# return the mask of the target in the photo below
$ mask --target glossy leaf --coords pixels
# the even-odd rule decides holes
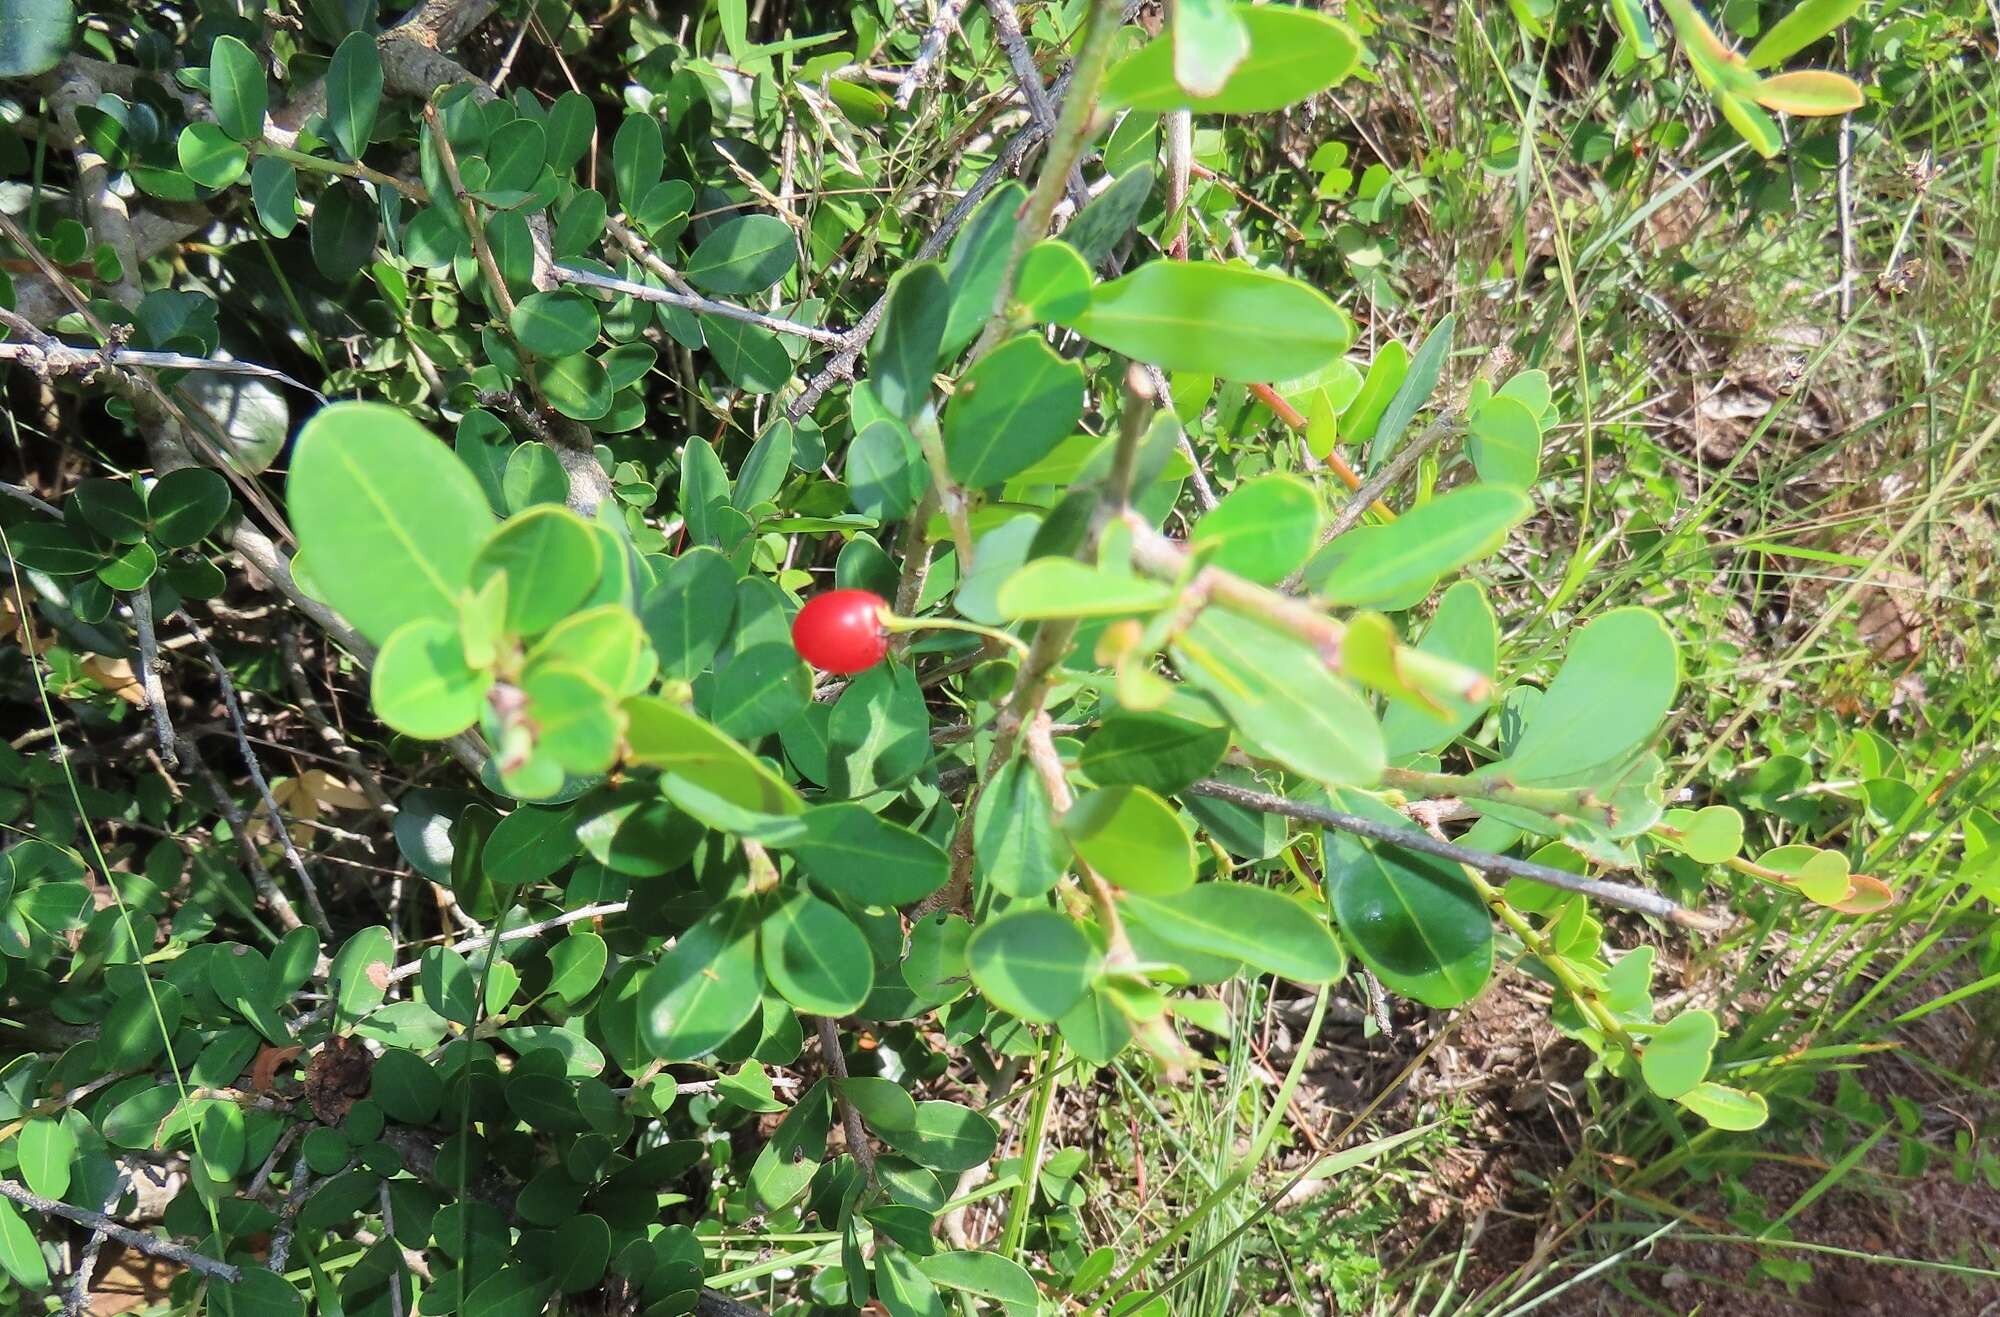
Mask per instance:
[[[682,271],[688,280],[709,293],[745,294],[762,292],[789,273],[796,263],[797,247],[791,228],[777,217],[751,213],[724,222],[711,231],[691,255]]]
[[[1097,969],[1099,953],[1075,923],[1049,909],[1022,907],[981,923],[967,946],[968,964],[974,983],[995,1006],[1031,1023],[1053,1022],[1081,999]]]
[[[880,818],[856,803],[817,806],[805,814],[805,835],[796,845],[795,855],[813,880],[861,905],[899,906],[923,899],[943,885],[950,873],[945,851],[927,838]]]
[[[1358,40],[1345,24],[1312,10],[1287,6],[1236,4],[1233,13],[1249,34],[1248,50],[1214,94],[1194,95],[1176,79],[1175,39],[1162,35],[1115,65],[1106,77],[1103,98],[1106,104],[1162,112],[1188,108],[1200,113],[1250,114],[1283,109],[1338,84],[1354,67],[1361,51]]]
[[[1484,771],[1517,784],[1563,784],[1580,781],[1629,759],[1650,742],[1671,706],[1680,678],[1676,645],[1659,616],[1647,609],[1630,607],[1612,610],[1586,625],[1571,641],[1563,664],[1535,707],[1510,756]]]
[[[1839,74],[1820,70],[1803,70],[1764,78],[1754,89],[1754,99],[1765,108],[1797,116],[1830,116],[1843,114],[1861,107],[1864,97],[1861,88],[1851,80]]]
[[[893,281],[888,306],[869,349],[870,382],[884,409],[907,424],[913,424],[929,399],[950,306],[949,289],[940,265],[926,262],[904,271]]]
[[[1371,708],[1353,688],[1329,670],[1319,655],[1294,637],[1246,617],[1218,616],[1211,610],[1203,613],[1173,644],[1174,663],[1186,680],[1214,700],[1250,747],[1311,778],[1327,783],[1372,784],[1380,775],[1386,759],[1379,726]]]
[[[1674,1017],[1645,1043],[1640,1058],[1642,1075],[1648,1088],[1661,1098],[1681,1098],[1702,1083],[1708,1074],[1714,1048],[1719,1036],[1719,1026],[1713,1013],[1706,1010],[1687,1010]]]
[[[1751,69],[1771,68],[1835,31],[1861,8],[1862,0],[1798,0],[1787,13],[1768,26],[1744,58]]]
[[[801,888],[786,898],[760,924],[761,967],[772,986],[799,1010],[826,1016],[844,1016],[860,1008],[873,986],[873,957],[865,937],[840,910]]]
[[[944,414],[943,431],[948,469],[956,480],[975,488],[999,483],[1039,461],[1073,433],[1084,407],[1083,370],[1078,363],[1060,358],[1040,337],[1029,333],[1010,340],[981,358],[959,382]]]
[[[1347,942],[1390,990],[1439,1009],[1462,1004],[1480,992],[1492,973],[1495,944],[1490,914],[1458,865],[1329,829],[1324,835],[1328,891],[1337,925]],[[1395,827],[1414,828],[1398,812],[1359,792],[1334,791],[1334,807]]]
[[[416,619],[397,629],[382,650],[371,675],[371,699],[377,714],[390,728],[421,739],[442,740],[466,730],[479,720],[492,679],[490,672],[476,671],[468,664],[457,627],[437,619]]]
[[[757,1010],[761,983],[756,954],[756,925],[744,903],[732,901],[717,908],[679,936],[642,982],[639,1000],[639,1037],[654,1056],[662,1060],[685,1061],[705,1056],[730,1038]]]
[[[382,95],[383,73],[374,35],[359,29],[341,40],[326,73],[327,124],[345,157],[359,161],[370,141]]]
[[[1262,584],[1277,584],[1299,566],[1314,549],[1319,529],[1319,502],[1311,486],[1295,476],[1272,474],[1245,481],[1195,523],[1188,544],[1212,565]]]
[[[213,41],[209,66],[209,93],[217,123],[230,137],[240,142],[254,141],[262,136],[268,95],[263,66],[257,55],[236,36],[224,35]]]
[[[1428,627],[1415,647],[1419,653],[1447,661],[1490,678],[1496,672],[1499,624],[1481,586],[1471,581],[1460,581],[1444,592]],[[1439,750],[1475,722],[1487,706],[1466,700],[1445,697],[1429,709],[1406,702],[1394,702],[1383,714],[1382,727],[1389,760],[1399,761],[1413,754]]]
[[[1457,488],[1411,509],[1389,524],[1356,528],[1332,542],[1309,562],[1304,578],[1314,591],[1331,602],[1347,605],[1383,605],[1400,598],[1409,591],[1493,552],[1504,542],[1508,532],[1532,511],[1532,503],[1517,490],[1487,484]]]
[[[1346,973],[1346,959],[1323,918],[1295,900],[1269,889],[1239,882],[1207,881],[1170,895],[1133,895],[1127,899],[1149,926],[1174,944],[1199,952],[1238,961],[1259,970],[1306,983],[1328,983]]]
[[[1055,824],[1048,788],[1026,759],[1017,757],[1000,766],[978,799],[973,835],[976,878],[1008,896],[1022,899],[1040,896],[1054,887],[1068,867],[1068,846]]]
[[[1290,380],[1314,371],[1344,352],[1354,336],[1349,318],[1314,288],[1290,277],[1239,265],[1155,260],[1118,279],[1094,287],[1087,309],[1064,322],[1101,346],[1167,370],[1196,372],[1234,381]]]
[[[459,459],[401,410],[376,403],[337,403],[318,412],[301,431],[291,463],[286,492],[292,521],[306,559],[339,566],[314,583],[329,603],[367,637],[383,643],[401,623],[417,618],[456,619],[458,594],[469,582],[473,558],[492,523],[492,514],[477,482]]]
[[[1150,895],[1164,895],[1184,890],[1194,883],[1197,863],[1192,840],[1167,802],[1142,786],[1107,786],[1083,793],[1059,821],[1078,857],[1110,882],[1126,891]]]
[[[1714,1128],[1731,1131],[1746,1131],[1760,1128],[1768,1118],[1768,1106],[1763,1095],[1738,1089],[1711,1081],[1702,1083],[1676,1099],[1680,1104],[1700,1117]]]

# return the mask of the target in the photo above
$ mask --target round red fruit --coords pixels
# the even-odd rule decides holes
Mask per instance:
[[[879,595],[861,589],[841,589],[815,596],[807,601],[792,623],[792,638],[796,650],[809,664],[823,671],[842,675],[858,673],[878,664],[887,653],[889,634],[883,622],[888,605]]]

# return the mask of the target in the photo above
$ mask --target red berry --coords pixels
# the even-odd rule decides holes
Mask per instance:
[[[792,638],[796,651],[815,668],[834,674],[852,674],[864,671],[882,660],[887,652],[889,635],[882,621],[888,605],[879,595],[860,589],[840,589],[816,596],[806,602],[792,624]]]

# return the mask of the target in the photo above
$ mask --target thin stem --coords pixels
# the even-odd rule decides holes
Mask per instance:
[[[44,1215],[60,1217],[93,1230],[150,1256],[166,1259],[203,1274],[232,1283],[240,1279],[241,1269],[182,1246],[136,1230],[104,1214],[43,1197],[4,1179],[0,1179],[0,1194],[17,1204]]]
[[[575,923],[624,912],[627,908],[627,901],[616,901],[588,905],[539,922],[507,930],[497,935],[484,934],[453,943],[450,949],[463,956],[497,943],[508,943],[532,937]],[[421,961],[410,961],[389,972],[388,981],[392,983],[412,977],[420,972]]]
[[[850,1076],[841,1046],[837,1024],[830,1017],[820,1016],[815,1019],[824,1064],[835,1082],[831,1087],[841,1116],[849,1149],[872,1187],[878,1181],[874,1153],[858,1111],[845,1094],[841,1084]]]
[[[427,199],[425,189],[417,182],[389,174],[358,162],[345,162],[318,157],[264,140],[245,144],[252,154],[280,159],[308,171],[354,178],[392,189],[419,201]]]
[[[1308,427],[1308,420],[1267,384],[1254,383],[1249,386],[1251,393],[1267,406],[1288,426],[1304,437]],[[1361,478],[1337,451],[1330,451],[1324,463],[1353,491],[1360,490],[1363,483]],[[1396,520],[1393,511],[1377,499],[1369,507],[1386,522]]]
[[[1025,659],[1029,653],[1029,646],[1017,636],[1003,630],[955,618],[896,616],[885,620],[885,629],[894,634],[909,634],[924,631],[952,631],[975,635],[1004,644]]]
[[[162,760],[170,770],[179,766],[179,760],[174,746],[175,736],[167,710],[160,672],[160,664],[151,595],[148,587],[142,586],[130,596],[139,650],[141,683]]]
[[[1049,1030],[1044,1042],[1034,1100],[1031,1106],[1020,1159],[1021,1171],[1011,1199],[999,1252],[1003,1258],[1017,1258],[1022,1251],[1044,1151],[1048,1117],[1053,1098],[1062,1038],[1057,1030]]]
[[[1214,780],[1201,780],[1189,788],[1191,793],[1234,803],[1245,808],[1332,828],[1403,849],[1448,859],[1481,872],[1524,878],[1659,918],[1690,929],[1715,932],[1727,927],[1727,923],[1682,907],[1662,895],[1641,888],[1586,877],[1554,867],[1477,850],[1432,837],[1420,831]]]

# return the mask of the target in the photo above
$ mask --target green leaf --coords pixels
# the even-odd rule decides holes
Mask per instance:
[[[1174,371],[1187,371],[1240,382],[1265,382],[1306,376],[1345,352],[1353,337],[1350,319],[1314,288],[1287,276],[1242,266],[1157,259],[1116,280],[1096,286],[1085,311],[1065,322],[1089,339],[1122,354]]]
[[[1741,851],[1745,833],[1743,817],[1736,809],[1725,805],[1712,805],[1697,811],[1679,809],[1667,811],[1665,822],[1683,834],[1677,844],[1697,864],[1720,864],[1737,857]]]
[[[995,1252],[958,1250],[937,1253],[919,1260],[918,1265],[937,1285],[996,1301],[1010,1314],[1033,1313],[1041,1300],[1032,1274],[1019,1264]]]
[[[1014,898],[1034,898],[1052,889],[1067,869],[1068,847],[1055,825],[1049,791],[1038,773],[1020,756],[1002,765],[981,793],[976,806],[973,836],[976,877],[999,892]]]
[[[1063,239],[1045,239],[1031,248],[1023,259],[1014,294],[1017,303],[1036,321],[1069,320],[1087,308],[1092,280],[1090,268],[1070,241]]]
[[[1251,51],[1251,34],[1242,14],[1225,0],[1182,0],[1175,10],[1172,31],[1174,80],[1180,88],[1193,97],[1213,97],[1225,89],[1230,75]]]
[[[1272,473],[1242,483],[1196,522],[1189,536],[1189,547],[1213,565],[1262,584],[1276,584],[1296,569],[1313,550],[1319,530],[1319,502],[1310,484],[1296,477]]]
[[[1126,899],[1149,927],[1170,942],[1198,952],[1239,961],[1254,968],[1304,983],[1328,983],[1346,973],[1346,959],[1325,921],[1297,901],[1269,889],[1234,881],[1207,881],[1170,895],[1132,895]]]
[[[915,1103],[910,1125],[877,1125],[878,1132],[901,1153],[929,1169],[950,1173],[966,1171],[990,1159],[998,1143],[998,1130],[990,1119],[967,1107],[949,1101],[927,1101]]]
[[[703,335],[710,353],[732,382],[747,392],[757,394],[776,393],[791,380],[791,360],[777,336],[763,328],[730,318],[702,314],[699,319]]]
[[[749,741],[777,730],[793,720],[811,701],[812,673],[790,644],[773,642],[753,645],[735,654],[718,670],[704,700],[707,715],[723,733]]]
[[[1379,724],[1364,698],[1328,668],[1318,653],[1294,637],[1247,617],[1221,615],[1205,610],[1173,643],[1174,664],[1190,684],[1210,696],[1252,748],[1307,776],[1328,783],[1367,784],[1379,779],[1385,760]]]
[[[17,0],[0,11],[0,78],[21,78],[37,76],[55,67],[68,51],[75,22],[74,0]]]
[[[472,1286],[459,1311],[462,1317],[533,1317],[542,1312],[546,1301],[547,1282],[526,1268],[503,1264],[482,1279],[475,1277],[466,1282]]]
[[[370,140],[383,91],[383,75],[375,37],[364,30],[350,33],[337,48],[326,74],[327,124],[343,154],[350,160],[360,160]]]
[[[216,471],[200,467],[185,467],[163,475],[146,494],[146,514],[151,524],[148,539],[162,548],[186,548],[197,544],[215,529],[229,509],[231,499],[228,481]]]
[[[1839,115],[1860,108],[1865,101],[1861,88],[1851,80],[1839,74],[1822,70],[1803,70],[1764,78],[1753,89],[1752,94],[1756,102],[1766,108],[1796,116],[1815,117]]]
[[[1762,69],[1774,66],[1836,30],[1860,9],[1862,0],[1800,0],[1790,11],[1773,23],[1747,53],[1744,61],[1751,69]]]
[[[1008,578],[999,588],[996,604],[1001,616],[1010,620],[1061,618],[1113,617],[1156,611],[1171,603],[1174,596],[1170,587],[1135,575],[1110,572],[1064,557],[1045,557],[1031,561]]]
[[[1482,481],[1524,489],[1531,487],[1538,479],[1542,428],[1535,412],[1522,400],[1501,393],[1489,398],[1472,410],[1467,419],[1467,450]]]
[[[380,404],[355,402],[330,405],[307,422],[297,442],[287,484],[288,506],[301,549],[309,561],[338,567],[314,582],[326,601],[370,639],[382,643],[402,623],[421,616],[455,621],[459,594],[468,585],[473,557],[494,522],[483,492],[465,464],[402,411]]]
[[[298,221],[296,169],[288,162],[275,157],[261,156],[253,164],[251,170],[252,197],[260,224],[272,237],[285,238],[294,230]]]
[[[491,672],[475,670],[468,665],[457,627],[437,619],[416,619],[397,629],[379,654],[371,678],[371,700],[378,716],[391,728],[419,739],[442,740],[456,735],[477,723],[493,680]]]
[[[138,1069],[160,1055],[178,1025],[183,1008],[183,994],[171,983],[155,981],[149,989],[137,985],[121,994],[100,1026],[97,1043],[97,1064],[107,1071]]]
[[[17,1149],[20,1171],[30,1190],[46,1198],[60,1199],[67,1193],[71,1178],[71,1164],[78,1150],[76,1137],[60,1120],[43,1117],[29,1120],[19,1131]]]
[[[50,1280],[36,1235],[11,1200],[0,1199],[0,1265],[17,1283],[31,1291],[48,1288]],[[0,58],[9,53],[7,46],[0,44]]]
[[[708,292],[722,294],[746,294],[763,292],[791,272],[797,261],[797,242],[789,225],[774,216],[750,213],[724,222],[711,231],[689,258],[682,272],[689,281]]]
[[[1366,840],[1330,829],[1325,833],[1326,879],[1335,919],[1348,942],[1388,988],[1432,1007],[1445,1008],[1467,1002],[1485,986],[1493,968],[1493,932],[1490,913],[1459,867],[1439,858]],[[1415,829],[1402,815],[1369,795],[1352,791],[1333,791],[1334,807],[1398,828]]]
[[[553,407],[565,416],[578,421],[600,420],[610,412],[615,393],[604,365],[586,352],[577,352],[566,357],[537,359],[530,367],[536,383]]]
[[[805,807],[790,787],[760,761],[730,739],[695,716],[657,696],[640,695],[626,700],[628,757],[633,763],[686,777],[733,804],[755,812],[787,815],[801,812]]]
[[[1233,12],[1249,34],[1249,49],[1218,90],[1209,95],[1194,95],[1175,77],[1175,37],[1162,35],[1122,60],[1107,74],[1102,97],[1104,104],[1162,113],[1186,108],[1201,113],[1251,114],[1283,109],[1336,85],[1354,68],[1360,53],[1359,41],[1348,26],[1314,11],[1291,6],[1236,4]]]
[[[151,579],[158,566],[158,553],[149,545],[144,542],[120,547],[97,567],[97,577],[103,584],[116,591],[131,591],[141,588]]]
[[[660,182],[665,156],[660,121],[648,114],[628,113],[621,123],[612,143],[613,175],[621,205],[628,210],[636,210],[652,187]]]
[[[668,567],[640,605],[640,619],[659,659],[661,673],[670,678],[691,679],[706,667],[730,631],[736,605],[735,592],[736,571],[719,551],[699,546],[684,553]]]
[[[597,342],[601,327],[595,303],[568,288],[532,294],[518,302],[510,319],[511,329],[525,349],[540,356],[562,357],[583,352]]]
[[[908,268],[892,281],[888,306],[869,349],[869,381],[885,411],[912,426],[930,399],[932,381],[949,312],[949,290],[941,267],[933,261]]]
[[[1732,1131],[1748,1131],[1761,1127],[1768,1118],[1768,1106],[1763,1096],[1710,1081],[1702,1083],[1676,1099],[1681,1105],[1699,1116],[1714,1128]]]
[[[584,775],[608,771],[617,753],[622,721],[615,694],[596,673],[566,664],[544,663],[528,673],[521,684],[528,701],[524,715],[533,729],[536,755],[547,755],[566,775]]]
[[[16,561],[28,567],[56,576],[86,575],[94,571],[103,559],[101,552],[80,529],[72,529],[67,523],[52,521],[37,521],[15,526],[8,531],[8,544]]]
[[[513,636],[537,636],[573,611],[596,587],[602,565],[602,548],[590,525],[565,507],[540,504],[502,523],[479,549],[470,569],[471,584],[477,588],[499,573],[507,577],[505,630]]]
[[[389,974],[395,965],[395,942],[387,928],[370,925],[351,935],[331,961],[330,987],[337,1009],[334,1024],[351,1026],[381,1005],[385,997]]]
[[[1080,795],[1059,822],[1079,858],[1110,882],[1126,891],[1156,896],[1180,891],[1194,884],[1197,863],[1192,840],[1169,804],[1142,786],[1119,785],[1099,788]]]
[[[873,988],[873,956],[864,934],[837,908],[801,888],[793,892],[764,919],[760,929],[762,967],[771,985],[797,1009],[813,1014],[840,1017],[859,1009]]]
[[[1776,123],[1759,107],[1743,97],[1728,91],[1717,92],[1717,102],[1725,118],[1744,140],[1765,159],[1774,158],[1782,149],[1783,137]]]
[[[247,142],[261,139],[268,95],[263,66],[257,55],[237,37],[224,35],[213,41],[209,66],[209,89],[211,104],[219,127],[236,141]]]
[[[1678,1100],[1704,1082],[1711,1065],[1713,1050],[1720,1033],[1716,1018],[1711,1011],[1697,1009],[1682,1012],[1657,1031],[1645,1045],[1640,1056],[1641,1073],[1647,1087],[1660,1097]]]
[[[1433,329],[1410,359],[1394,394],[1381,412],[1368,448],[1367,465],[1371,471],[1379,469],[1392,454],[1406,428],[1419,410],[1430,400],[1450,351],[1455,330],[1456,316],[1448,313]]]
[[[1229,738],[1227,728],[1200,724],[1164,713],[1116,710],[1108,714],[1096,732],[1085,742],[1080,760],[1081,769],[1097,786],[1138,785],[1163,795],[1176,793],[1213,770],[1227,751]]]
[[[639,621],[628,608],[613,602],[574,613],[545,632],[526,656],[529,670],[544,662],[558,662],[590,672],[620,696],[632,693],[649,683],[656,670],[655,657],[645,648]]]
[[[81,481],[71,495],[77,510],[91,529],[118,544],[135,544],[146,540],[148,527],[146,501],[129,481],[115,478],[92,478]]]
[[[1081,364],[1060,358],[1037,334],[1023,334],[987,353],[961,378],[944,414],[943,435],[948,468],[955,479],[970,487],[981,488],[1001,482],[1040,461],[1073,433],[1085,404]]]
[[[1349,605],[1387,605],[1444,574],[1491,553],[1504,542],[1509,531],[1532,511],[1532,504],[1520,491],[1500,486],[1472,485],[1453,489],[1409,510],[1392,523],[1354,528],[1319,551],[1307,566],[1305,579],[1318,595],[1334,603]]]
[[[744,901],[732,901],[716,908],[680,935],[643,982],[639,998],[639,1038],[657,1059],[686,1062],[705,1056],[725,1042],[757,1011],[761,986],[756,954],[755,921]]]
[[[1419,653],[1451,662],[1491,678],[1497,669],[1498,622],[1481,586],[1474,581],[1460,581],[1445,591],[1430,624],[1415,648]],[[1399,762],[1411,755],[1439,749],[1473,724],[1487,706],[1469,701],[1447,698],[1437,710],[1426,710],[1404,701],[1393,702],[1383,714],[1382,724],[1386,751],[1391,762]]]
[[[248,164],[248,154],[244,147],[216,124],[194,123],[183,129],[177,140],[177,157],[182,170],[188,178],[203,188],[226,189],[244,175]]]
[[[559,1290],[565,1294],[576,1294],[595,1288],[603,1278],[611,1255],[612,1235],[609,1225],[599,1216],[586,1213],[568,1218],[557,1228],[551,1253],[557,1264],[555,1274]]]
[[[975,210],[954,242],[946,266],[950,307],[941,354],[955,353],[970,343],[993,313],[1002,274],[1010,258],[1015,230],[1015,214],[1026,199],[1026,190],[1019,182],[1010,180],[1000,186]]]
[[[1391,339],[1376,350],[1358,392],[1340,414],[1337,429],[1340,436],[1358,444],[1372,439],[1389,404],[1399,391],[1409,367],[1409,353],[1402,343]]]
[[[933,1283],[908,1254],[900,1249],[882,1249],[875,1253],[873,1275],[875,1294],[891,1317],[948,1317],[948,1312]]]
[[[1099,968],[1099,952],[1077,924],[1052,910],[1037,908],[1015,909],[981,924],[967,945],[968,964],[974,983],[994,1005],[1021,1019],[1034,1023],[1051,1023],[1080,1001]]]
[[[316,267],[328,279],[341,283],[356,276],[374,253],[380,229],[380,211],[377,204],[359,185],[345,179],[322,190],[310,222],[310,246]]]
[[[1561,785],[1583,783],[1625,761],[1649,744],[1672,704],[1680,676],[1675,642],[1658,615],[1647,609],[1629,606],[1604,613],[1575,634],[1564,663],[1533,710],[1510,755],[1482,772],[1519,785]]]
[[[947,854],[930,839],[872,814],[860,804],[838,803],[813,807],[804,814],[805,835],[795,843],[795,853],[802,868],[816,882],[861,906],[901,906],[921,899],[942,887],[950,875]]]

